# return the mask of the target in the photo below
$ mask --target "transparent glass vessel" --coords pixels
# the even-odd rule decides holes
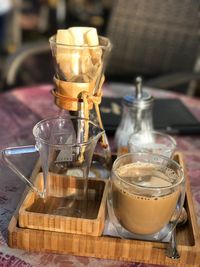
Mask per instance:
[[[33,129],[33,134],[35,138],[35,145],[14,147],[7,148],[1,151],[3,159],[9,168],[13,171],[29,186],[41,196],[46,197],[50,194],[51,196],[51,187],[49,183],[49,176],[51,173],[64,175],[68,176],[72,175],[79,177],[87,178],[90,167],[91,161],[96,144],[103,132],[103,130],[90,121],[82,118],[66,116],[67,117],[58,117],[60,116],[44,119],[36,124]],[[39,152],[40,159],[43,172],[43,187],[40,192],[31,181],[22,174],[15,165],[11,162],[10,158],[14,155],[21,154],[34,153]],[[85,141],[85,133],[79,131],[80,122],[86,124],[88,129],[87,134],[87,141]]]
[[[116,230],[120,237],[125,238],[131,238],[145,240],[160,241],[169,236],[170,236],[177,222],[182,210],[185,194],[185,180],[184,173],[180,165],[171,159],[163,156],[150,153],[128,153],[117,158],[113,165],[111,177],[111,181],[108,199],[108,207],[109,217]]]
[[[68,45],[56,42],[56,36],[54,35],[49,40],[52,52],[54,62],[55,72],[54,80],[56,87],[53,91],[56,105],[60,108],[60,115],[68,113],[79,117],[89,119],[99,126],[103,129],[99,108],[99,104],[101,103],[102,91],[102,85],[104,81],[104,72],[108,56],[111,50],[112,46],[109,39],[105,37],[98,36],[99,45]],[[91,175],[103,177],[108,177],[111,169],[111,152],[105,130],[99,141],[93,158],[91,168],[95,170]],[[80,125],[80,129],[84,129],[84,125]],[[104,168],[105,172],[100,171]]]
[[[8,167],[14,172],[36,193],[37,197],[40,197],[44,203],[53,197],[55,198],[66,199],[67,202],[60,202],[63,203],[69,203],[58,208],[64,210],[68,215],[81,217],[84,216],[87,206],[88,176],[95,147],[99,138],[101,137],[103,130],[92,122],[82,118],[66,116],[67,117],[54,117],[42,120],[35,125],[33,129],[33,134],[35,138],[35,145],[14,147],[7,148],[1,151],[2,155],[2,158]],[[38,151],[42,169],[39,180],[37,179],[33,182],[23,175],[16,165],[12,161],[13,155],[34,153]],[[63,186],[62,191],[58,190],[58,185],[53,181],[62,179]],[[80,132],[80,124],[83,123],[87,128],[87,132]],[[77,185],[79,182],[79,187],[71,191],[71,184]],[[85,136],[87,133],[87,141],[85,141]]]
[[[143,92],[139,98],[136,89],[136,96],[128,95],[124,97],[122,102],[123,106],[122,117],[119,125],[116,132],[115,137],[115,143],[117,147],[117,151],[118,155],[120,155],[128,152],[128,143],[131,135],[135,132],[142,132],[148,139],[149,133],[153,128],[152,107],[153,109],[153,99],[147,92]]]

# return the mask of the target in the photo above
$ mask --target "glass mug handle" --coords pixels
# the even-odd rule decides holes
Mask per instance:
[[[2,158],[3,160],[10,169],[16,174],[17,174],[20,179],[24,182],[34,191],[40,196],[42,197],[43,195],[43,193],[38,190],[29,180],[29,179],[25,177],[17,167],[12,163],[8,157],[11,156],[15,155],[33,153],[38,152],[38,150],[36,146],[34,145],[28,145],[30,146],[26,146],[12,147],[1,150]]]

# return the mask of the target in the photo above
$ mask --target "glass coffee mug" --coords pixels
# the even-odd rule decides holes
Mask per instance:
[[[149,153],[132,153],[123,155],[116,159],[113,165],[108,200],[108,210],[110,219],[116,229],[118,234],[123,238],[131,238],[143,240],[149,240],[160,241],[164,239],[175,227],[183,206],[185,194],[185,180],[182,168],[173,160],[163,156]]]
[[[88,120],[76,117],[67,116],[65,117],[54,117],[42,120],[35,125],[33,129],[33,134],[35,138],[36,144],[29,146],[13,147],[2,150],[2,157],[7,166],[19,176],[32,190],[36,192],[38,196],[44,199],[52,195],[56,196],[56,188],[52,189],[51,176],[57,174],[68,177],[79,177],[84,180],[82,189],[69,196],[71,199],[80,198],[84,198],[87,191],[87,182],[88,174],[94,150],[97,142],[104,131],[92,122]],[[12,162],[9,158],[13,155],[31,153],[35,152],[39,152],[43,175],[42,174],[43,184],[42,188],[38,188],[38,186],[25,177]],[[79,191],[82,191],[81,195]],[[67,191],[66,189],[62,191]]]

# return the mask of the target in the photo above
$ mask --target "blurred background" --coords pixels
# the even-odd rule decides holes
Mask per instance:
[[[132,83],[137,75],[141,75],[148,86],[170,90],[197,97],[200,95],[199,27],[200,18],[199,13],[200,1],[194,0],[81,0],[0,0],[0,91],[10,90],[15,87],[47,83],[53,83],[53,64],[48,39],[52,35],[56,33],[57,29],[66,28],[73,26],[87,26],[96,27],[99,35],[108,36],[111,40],[113,47],[106,71],[106,81]]]

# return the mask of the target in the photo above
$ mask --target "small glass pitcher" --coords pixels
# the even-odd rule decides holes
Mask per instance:
[[[149,131],[147,135],[141,131],[139,131],[132,134],[128,143],[128,147],[130,152],[132,153],[141,152],[147,152],[165,156],[170,158],[174,158],[173,157],[176,147],[176,140],[171,136],[167,134],[161,132],[153,131]]]
[[[68,177],[78,177],[84,180],[82,193],[81,197],[79,191],[79,199],[84,197],[87,191],[87,179],[92,158],[95,147],[98,140],[104,131],[92,122],[88,120],[77,117],[68,116],[62,117],[57,117],[47,118],[37,123],[33,129],[33,133],[36,143],[35,145],[14,147],[7,148],[1,151],[3,159],[7,166],[21,178],[32,190],[36,192],[38,196],[44,199],[53,194],[55,197],[56,190],[53,191],[51,184],[51,176],[57,174]],[[43,173],[42,178],[42,186],[38,186],[38,184],[33,183],[26,177],[19,170],[8,157],[19,154],[33,153],[35,152],[39,152],[42,169]],[[80,131],[80,124],[84,125],[84,132]]]

